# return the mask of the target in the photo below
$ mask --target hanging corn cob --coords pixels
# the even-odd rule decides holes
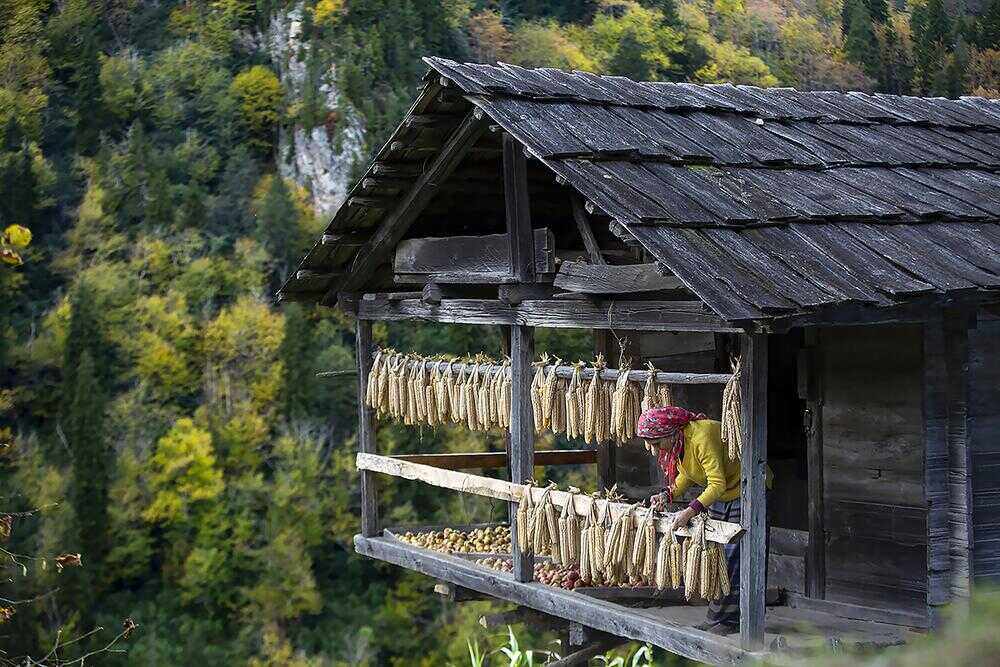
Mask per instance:
[[[655,378],[656,370],[652,363],[648,361],[648,368],[649,374],[644,387],[643,396],[641,404],[642,411],[645,411],[655,407],[661,407],[659,404],[659,396],[657,392],[657,386],[655,382]]]
[[[579,518],[575,509],[575,493],[568,498],[567,505],[569,509],[567,519],[567,534],[569,542],[567,565],[574,565],[579,563],[582,540],[582,532]]]
[[[672,530],[669,534],[668,559],[668,563],[670,587],[675,590],[680,589],[683,581],[684,552],[681,544]],[[663,540],[668,540],[666,535]]]
[[[586,585],[592,583],[591,569],[590,546],[590,536],[593,529],[593,503],[591,503],[591,511],[584,520],[583,526],[580,532],[579,549],[579,567],[580,577]]]
[[[742,411],[740,381],[741,367],[741,359],[735,359],[733,363],[733,370],[731,378],[726,384],[723,391],[721,435],[723,443],[727,446],[729,458],[734,461],[740,458],[742,446]]]
[[[591,551],[591,576],[594,585],[599,585],[604,582],[604,572],[606,565],[606,549],[607,539],[611,524],[610,513],[607,503],[605,503],[604,511],[602,515],[595,509],[595,521],[591,535],[590,545]],[[592,504],[596,508],[597,502],[596,497]]]
[[[563,507],[560,515],[558,519],[558,530],[559,536],[558,549],[554,548],[552,558],[554,563],[558,565],[567,566],[570,564],[570,543],[571,539],[568,530],[568,521],[570,502],[567,502]]]
[[[604,367],[603,355],[598,355],[593,365],[594,373],[591,381],[587,384],[584,403],[583,430],[584,439],[587,444],[599,442],[595,437],[598,431],[598,422],[600,418],[601,399],[601,383],[600,374]]]
[[[577,438],[583,435],[583,422],[585,418],[584,409],[584,388],[581,378],[581,371],[584,365],[582,361],[574,365],[572,376],[567,386],[565,397],[566,429],[566,435],[570,438]]]
[[[516,537],[519,550],[523,553],[531,553],[533,544],[532,527],[534,519],[534,503],[532,497],[532,491],[533,485],[530,483],[526,483],[523,488],[516,516]]]
[[[716,553],[716,568],[719,585],[718,590],[718,597],[728,596],[731,591],[731,584],[728,571],[728,565],[726,559],[724,548],[722,545],[714,545]]]
[[[531,385],[530,392],[533,410],[534,424],[536,434],[544,431],[547,427],[543,398],[545,382],[544,368],[548,362],[548,353],[543,353],[541,359],[533,364],[535,371]]]
[[[664,535],[659,541],[656,552],[655,565],[653,584],[658,590],[664,590],[670,587],[669,553],[670,549],[670,539],[668,535]]]

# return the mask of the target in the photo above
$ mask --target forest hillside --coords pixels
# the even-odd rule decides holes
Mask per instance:
[[[112,642],[127,617],[139,625],[101,663],[155,665],[464,665],[469,637],[493,645],[475,623],[488,604],[444,607],[416,575],[352,556],[359,501],[353,469],[355,390],[352,378],[319,379],[315,372],[353,365],[353,326],[337,311],[273,304],[276,288],[343,201],[347,188],[404,113],[425,70],[422,55],[580,69],[652,80],[686,80],[954,96],[970,93],[1000,97],[1000,0],[437,0],[0,0],[0,230],[16,225],[4,243],[0,285],[0,664],[48,654],[55,643],[80,638],[57,653],[68,660]],[[499,517],[505,509],[399,483],[383,492],[386,521],[397,524],[457,517],[470,521]],[[376,330],[379,343],[430,353],[494,352],[500,343],[457,326],[442,334],[412,327]],[[388,427],[380,432],[380,446],[390,453],[496,447],[483,436],[448,428],[433,432]],[[543,337],[540,346],[581,357],[588,340]]]

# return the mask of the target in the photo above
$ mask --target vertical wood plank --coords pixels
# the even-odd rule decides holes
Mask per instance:
[[[511,274],[519,283],[535,282],[534,241],[531,223],[526,158],[522,147],[516,139],[505,133],[503,137],[503,157],[505,202],[510,254]]]
[[[747,650],[763,649],[765,612],[766,574],[766,477],[767,441],[768,338],[766,334],[743,334],[742,339],[742,366],[741,380],[743,419],[743,447],[741,455],[741,523],[746,532],[741,542],[740,619],[740,645]]]
[[[511,328],[511,337],[512,411],[510,425],[510,460],[512,480],[516,483],[522,483],[533,476],[534,444],[534,423],[530,393],[530,388],[532,377],[532,364],[534,357],[534,333],[531,327],[516,325]],[[516,535],[519,528],[516,521],[516,508],[512,508],[512,545],[514,576],[517,581],[526,582],[533,580],[533,554],[519,551]]]
[[[948,377],[948,407],[947,430],[949,467],[948,474],[949,527],[949,544],[951,591],[950,595],[952,606],[956,608],[960,601],[963,607],[958,613],[967,611],[973,576],[973,522],[972,469],[969,420],[969,351],[969,328],[974,321],[967,312],[957,311],[946,314],[944,333],[945,337],[946,369]]]
[[[377,454],[374,411],[366,404],[364,399],[372,363],[372,339],[371,322],[358,319],[356,323],[356,351],[358,371],[358,450],[363,453]],[[381,533],[379,511],[377,482],[374,473],[370,471],[361,471],[361,529],[363,537],[375,537]]]
[[[943,623],[943,608],[950,600],[950,584],[948,468],[949,464],[948,439],[947,370],[943,319],[936,317],[925,324],[923,330],[923,394],[922,398],[924,451],[924,488],[927,511],[927,601],[928,626],[932,629],[939,628]]]
[[[819,599],[825,598],[826,578],[826,545],[823,461],[823,427],[822,360],[818,333],[814,328],[805,332],[806,344],[799,355],[799,397],[806,401],[806,413],[803,418],[806,435],[808,514],[808,527],[809,535],[805,561],[805,584],[807,596]]]

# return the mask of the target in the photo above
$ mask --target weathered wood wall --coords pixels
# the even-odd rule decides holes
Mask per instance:
[[[980,314],[978,325],[969,331],[969,445],[971,449],[973,509],[972,527],[973,541],[972,577],[974,583],[1000,584],[1000,317]]]
[[[821,362],[825,402],[823,412],[827,590],[827,598],[873,606],[923,610],[926,596],[926,515],[923,483],[924,479],[921,392],[922,370],[922,333],[919,327],[833,328],[822,332]]]

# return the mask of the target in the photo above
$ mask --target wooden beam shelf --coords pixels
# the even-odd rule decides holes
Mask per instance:
[[[356,456],[358,471],[376,472],[425,483],[442,488],[493,498],[509,502],[519,502],[524,492],[524,485],[503,480],[444,469],[391,457],[361,452]],[[570,497],[574,497],[574,508],[578,515],[585,517],[590,513],[591,502],[598,502],[600,508],[607,504],[613,518],[627,511],[632,506],[625,503],[596,500],[586,495],[552,489],[549,496],[556,508],[561,510],[569,501]],[[707,519],[706,539],[721,544],[728,544],[740,538],[744,532],[739,524]],[[656,520],[657,532],[668,533],[671,529],[672,515],[666,514]],[[540,503],[545,488],[537,487],[532,490],[532,498]],[[690,528],[682,528],[676,531],[677,536],[688,537],[692,534]]]
[[[725,374],[662,372],[657,371],[654,378],[654,382],[662,384],[725,384],[732,378],[731,374]],[[567,379],[571,379],[574,371],[573,365],[546,365],[544,371],[547,376],[555,368],[556,376]],[[629,381],[643,383],[649,378],[650,370],[629,370],[628,375]],[[617,380],[620,374],[620,369],[605,368],[601,372],[600,376],[602,380],[613,382]],[[436,366],[443,371],[450,362],[443,360],[426,360],[422,362],[429,372]],[[499,365],[491,367],[486,364],[478,364],[479,369],[480,375],[494,375],[502,370]],[[453,363],[451,368],[457,376],[463,369],[470,373],[477,364]],[[581,380],[589,380],[593,378],[596,369],[590,367],[581,370]],[[406,365],[411,366],[421,362],[408,361]]]
[[[448,470],[503,468],[507,466],[507,454],[503,452],[476,452],[472,453],[451,453],[398,455],[391,458],[403,461],[425,465]],[[558,450],[536,451],[534,455],[534,466],[595,464],[597,459],[597,451],[593,449],[573,449],[569,450]]]
[[[681,301],[643,301],[535,299],[523,301],[516,305],[506,304],[498,300],[480,299],[442,299],[439,304],[428,304],[419,299],[390,301],[385,294],[367,293],[359,300],[357,317],[364,320],[397,321],[418,320],[432,322],[474,325],[516,325],[547,328],[614,329],[645,331],[683,331],[729,333],[743,333],[743,329],[726,322],[714,314],[705,310],[701,302]]]

